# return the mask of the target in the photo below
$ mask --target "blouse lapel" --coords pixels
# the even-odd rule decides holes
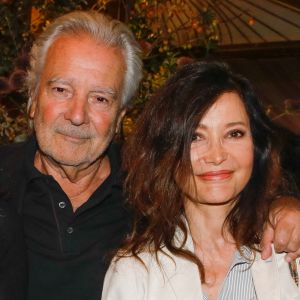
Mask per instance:
[[[161,260],[164,274],[168,281],[174,293],[174,299],[179,300],[203,300],[203,295],[201,285],[201,281],[199,272],[198,268],[196,264],[186,259],[176,256],[170,254],[174,261],[172,261],[170,257],[163,255],[163,260]],[[194,250],[192,239],[190,235],[188,235],[186,243],[185,248],[193,252]],[[175,243],[180,243],[183,239],[182,232],[179,230],[177,230]]]
[[[171,299],[182,300],[203,300],[203,296],[201,286],[200,278],[198,268],[194,263],[178,257],[173,257],[174,261],[175,262],[171,262],[169,258],[165,257],[164,260],[168,258],[169,262],[163,263],[163,269],[165,277],[172,290],[174,294],[174,298]]]

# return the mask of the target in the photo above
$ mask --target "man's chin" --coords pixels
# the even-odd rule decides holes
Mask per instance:
[[[80,155],[80,156],[75,154],[71,155],[70,155],[66,153],[59,153],[59,154],[51,152],[44,152],[43,154],[47,156],[49,160],[53,162],[53,163],[62,167],[83,167],[87,166],[91,164],[93,160],[89,158],[85,155],[86,156]]]

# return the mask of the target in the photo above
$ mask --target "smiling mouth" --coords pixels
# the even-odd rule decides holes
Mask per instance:
[[[219,171],[216,171],[203,173],[197,176],[201,179],[205,181],[220,181],[228,179],[232,177],[233,171],[229,170],[223,170]]]

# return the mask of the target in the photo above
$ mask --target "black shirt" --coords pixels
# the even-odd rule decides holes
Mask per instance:
[[[108,266],[111,251],[119,246],[129,228],[129,214],[124,206],[122,189],[118,148],[114,144],[106,151],[110,161],[111,173],[108,177],[87,201],[73,213],[70,200],[53,177],[42,174],[33,165],[34,158],[37,148],[35,140],[31,140],[25,147],[26,152],[23,172],[25,183],[22,212],[24,220],[24,228],[28,254],[29,281],[28,300],[100,300],[104,276]]]
[[[10,205],[11,201],[5,202],[1,196],[0,207],[0,300],[24,300],[26,292],[26,253],[20,216],[19,217]]]

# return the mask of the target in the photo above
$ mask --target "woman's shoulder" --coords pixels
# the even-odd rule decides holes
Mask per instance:
[[[121,258],[119,254],[113,259],[105,276],[102,295],[102,299],[107,300],[117,300],[121,299],[125,300],[134,299],[143,299],[143,296],[147,287],[147,279],[148,273],[151,257],[150,253],[143,253],[136,257],[128,255],[122,255]]]
[[[122,278],[134,278],[139,281],[146,280],[153,277],[164,277],[164,269],[175,268],[176,264],[175,261],[177,258],[167,251],[160,251],[156,252],[152,251],[142,251],[135,256],[126,254],[119,253],[112,261],[110,265],[107,273],[107,277],[112,276]]]
[[[115,272],[121,271],[126,273],[129,272],[137,271],[143,273],[146,271],[153,262],[155,258],[155,254],[152,253],[148,251],[143,251],[135,256],[131,254],[127,254],[119,252],[114,258],[111,263],[110,266],[110,270],[111,268]]]
[[[199,293],[199,275],[197,266],[193,263],[185,259],[173,255],[169,252],[154,252],[146,251],[139,254],[138,258],[131,256],[124,256],[120,258],[115,258],[110,266],[105,278],[102,299],[105,300],[128,300],[137,299],[141,300],[146,299],[184,299],[195,299],[194,292]],[[188,292],[183,290],[177,286],[182,286],[186,284]],[[191,296],[185,296],[187,292]]]

